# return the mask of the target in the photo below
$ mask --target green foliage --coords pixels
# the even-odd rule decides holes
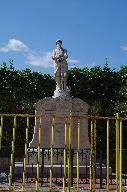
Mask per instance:
[[[120,88],[118,94],[118,99],[116,103],[115,104],[115,111],[124,116],[127,116],[127,66],[121,66],[119,73],[118,71],[120,78],[121,76],[120,81]]]
[[[43,98],[47,96],[51,96],[53,95],[53,91],[55,88],[55,83],[51,76],[47,74],[37,73],[38,72],[33,72],[28,69],[20,71],[17,71],[14,69],[12,64],[8,67],[4,62],[2,66],[1,64],[0,73],[0,113],[30,113],[28,114],[34,113],[34,105],[38,100]]]
[[[100,68],[100,66],[96,66],[90,69],[86,68],[81,69],[75,68],[72,69],[69,74],[69,81],[68,83],[71,88],[71,94],[75,97],[79,97],[90,104],[91,108],[90,109],[90,114],[97,115],[112,115],[114,112],[114,105],[118,99],[118,94],[120,87],[120,77],[119,73],[115,71],[110,69],[106,63],[103,68]]]

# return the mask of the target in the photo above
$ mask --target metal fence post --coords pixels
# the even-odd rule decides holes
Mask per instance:
[[[16,122],[16,116],[14,116],[13,123],[13,136],[12,140],[11,153],[10,167],[9,183],[9,190],[11,190],[11,187],[13,178],[13,174],[14,168],[13,170],[14,162],[14,158],[15,144],[15,136]]]
[[[38,145],[37,158],[37,174],[36,187],[36,191],[38,191],[39,184],[39,180],[40,168],[40,153],[41,139],[41,129],[42,119],[40,116],[40,123],[38,133]]]
[[[73,161],[74,153],[74,149],[71,149],[71,187],[73,187]]]
[[[77,154],[77,192],[79,191],[79,159],[80,145],[80,116],[78,119],[78,136],[77,141],[78,139],[77,151],[76,156]]]
[[[27,152],[28,142],[29,144],[28,140],[28,136],[29,124],[29,116],[27,116],[27,124],[26,128],[25,141],[25,152],[23,166],[23,178],[22,189],[24,192],[25,188],[25,184],[26,170],[26,164],[27,156]]]
[[[52,121],[52,132],[51,130],[52,134],[51,145],[51,150],[50,148],[51,152],[51,156],[50,167],[50,191],[52,191],[52,184],[53,170],[53,154],[54,140],[54,132],[55,124],[55,120],[53,116]]]
[[[65,191],[66,183],[66,165],[67,151],[67,117],[65,120],[64,133],[64,171],[63,184],[63,191]]]
[[[44,149],[42,147],[42,153],[41,151],[42,155],[41,170],[41,180],[42,178],[41,183],[41,187],[43,185],[43,181],[44,173]]]
[[[90,191],[94,192],[95,190],[95,162],[94,157],[95,159],[95,155],[94,152],[95,154],[94,147],[94,133],[93,120],[91,120],[91,134],[90,138],[91,136],[90,150]]]
[[[101,147],[100,154],[100,189],[102,189],[103,179],[102,166],[102,164],[103,152]]]
[[[68,137],[69,135],[68,140],[68,192],[70,192],[71,182],[71,149],[72,135],[72,112],[70,112],[70,119],[69,132]]]
[[[107,169],[107,180],[106,178],[107,182],[107,191],[109,191],[109,118],[107,121],[107,152],[106,150],[107,154],[107,167],[106,165]]]
[[[119,180],[120,178],[119,187],[119,191],[121,192],[122,190],[122,120],[120,120],[120,157],[119,162],[120,160],[119,170],[120,168],[119,173],[119,178],[120,176]]]
[[[116,189],[118,192],[119,188],[119,116],[117,112],[116,117]]]
[[[2,137],[3,125],[3,116],[1,116],[0,131],[0,149],[1,151],[2,141]]]

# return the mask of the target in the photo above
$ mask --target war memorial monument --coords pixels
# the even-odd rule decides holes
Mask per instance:
[[[70,89],[67,85],[68,67],[67,59],[68,57],[67,50],[62,47],[62,40],[58,39],[56,42],[56,47],[53,51],[52,56],[52,60],[53,58],[55,68],[54,71],[54,75],[56,83],[56,91],[55,89],[54,94],[52,97],[44,98],[38,101],[35,105],[35,114],[37,115],[41,115],[44,117],[41,123],[42,128],[41,135],[41,148],[50,148],[51,144],[51,133],[52,121],[51,116],[55,115],[55,125],[54,136],[55,140],[54,144],[54,148],[64,148],[64,134],[65,118],[59,118],[64,116],[68,117],[68,125],[67,130],[69,126],[69,120],[70,112],[71,112],[73,116],[79,116],[86,115],[87,117],[88,108],[89,110],[89,105],[85,102],[79,98],[74,98],[70,96]],[[83,148],[88,148],[90,147],[88,135],[88,124],[87,119],[82,118],[81,121],[80,131],[81,135],[80,142],[80,147]],[[72,127],[72,148],[77,148],[77,136],[78,118],[73,118]],[[37,148],[38,144],[38,130],[37,132],[40,123],[40,119],[36,116],[35,122],[35,126],[34,130],[33,139],[30,144],[30,147],[33,147]]]

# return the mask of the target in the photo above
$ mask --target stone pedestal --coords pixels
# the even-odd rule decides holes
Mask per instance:
[[[36,109],[36,115],[42,115],[42,120],[40,125],[40,118],[36,117],[35,121],[35,125],[33,137],[33,140],[30,142],[29,147],[33,147],[37,148],[38,146],[38,130],[39,126],[41,126],[41,148],[50,148],[51,146],[51,140],[52,134],[51,130],[52,126],[52,116],[54,115],[55,119],[54,140],[54,148],[64,148],[64,144],[65,124],[66,118],[63,117],[66,116],[67,118],[67,144],[68,142],[68,134],[70,122],[70,111],[72,111],[72,115],[76,117],[72,117],[72,148],[77,148],[78,134],[78,120],[77,116],[81,116],[85,115],[87,116],[88,109],[89,107],[87,103],[78,98],[65,97],[59,96],[61,97],[51,98],[45,98],[36,103],[35,107]],[[90,146],[88,135],[88,122],[87,118],[81,118],[80,137],[80,148],[89,148]]]
[[[59,90],[57,86],[56,85],[56,91],[55,89],[53,98],[62,97],[70,97],[70,90],[67,86],[66,89],[62,90]]]

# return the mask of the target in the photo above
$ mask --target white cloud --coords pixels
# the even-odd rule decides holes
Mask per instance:
[[[127,51],[127,45],[122,45],[124,46],[120,46],[121,49],[125,51]]]
[[[51,52],[44,52],[40,55],[39,55],[35,52],[32,51],[29,47],[19,40],[13,39],[9,39],[8,43],[4,46],[0,48],[0,52],[20,52],[24,54],[26,61],[26,63],[34,66],[41,66],[46,68],[47,67],[53,67],[53,63],[51,57]]]
[[[27,56],[27,60],[26,63],[32,65],[37,66],[41,66],[46,68],[49,67],[53,67],[53,62],[51,57],[52,53],[50,52],[44,52],[40,55],[37,55],[29,53]]]
[[[9,39],[8,43],[4,46],[0,48],[0,52],[21,52],[24,56],[26,60],[25,64],[26,63],[34,66],[39,66],[47,68],[50,67],[54,67],[54,63],[51,56],[52,56],[52,53],[50,52],[43,52],[40,54],[38,54],[30,49],[28,46],[19,40],[12,38],[14,39]],[[76,59],[68,59],[69,68],[74,67],[76,67],[77,64],[78,66],[80,62]]]
[[[21,41],[14,39],[10,39],[7,44],[3,47],[0,48],[0,52],[9,52],[13,51],[24,52],[28,52],[29,50],[28,46],[21,42]]]
[[[27,56],[27,60],[26,63],[34,66],[41,66],[46,68],[49,67],[54,67],[54,63],[52,59],[52,52],[44,52],[40,55],[38,55],[34,53],[35,54],[31,53],[30,52]],[[76,67],[76,64],[77,66],[80,62],[78,60],[74,59],[68,59],[68,62],[69,68]]]
[[[68,59],[68,62],[71,64],[79,64],[80,62],[76,59]]]

